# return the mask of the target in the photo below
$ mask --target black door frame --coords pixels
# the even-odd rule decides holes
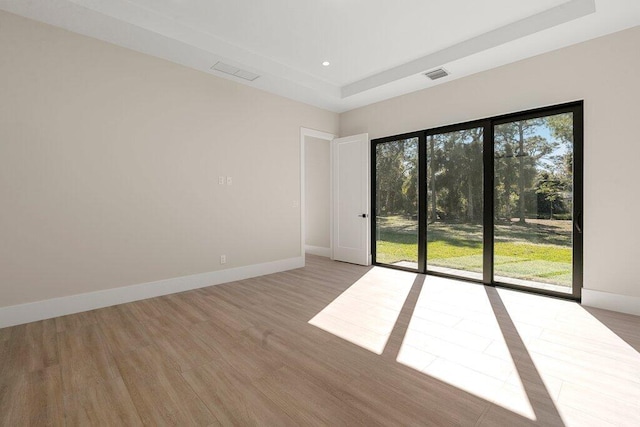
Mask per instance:
[[[486,285],[503,287],[568,299],[580,300],[583,283],[583,207],[584,119],[584,101],[577,101],[512,113],[471,121],[371,140],[371,235],[371,249],[373,265],[479,283]],[[564,113],[573,113],[573,244],[572,255],[573,279],[572,290],[570,294],[494,281],[494,127],[500,124],[549,116]],[[483,127],[483,177],[484,181],[483,210],[483,279],[479,280],[441,273],[427,270],[426,260],[427,226],[427,181],[426,177],[427,163],[426,139],[428,135],[453,132],[478,127]],[[418,138],[418,269],[413,269],[376,262],[376,145],[410,138]]]
[[[418,131],[371,140],[370,168],[371,182],[371,196],[370,201],[371,209],[370,220],[371,234],[371,244],[372,264],[375,265],[389,267],[400,270],[421,273],[426,271],[426,228],[421,226],[426,220],[426,199],[423,193],[426,187],[426,164],[422,160],[426,155],[426,133],[423,131]],[[376,244],[377,240],[376,235],[376,180],[377,176],[376,161],[376,145],[386,143],[410,139],[418,138],[418,269],[379,263],[376,260]]]

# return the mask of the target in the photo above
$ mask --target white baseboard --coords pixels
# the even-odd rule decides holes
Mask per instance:
[[[635,315],[640,315],[640,297],[622,295],[587,289],[582,289],[582,305]]]
[[[0,308],[0,328],[101,308],[124,303],[205,287],[279,272],[304,267],[304,260],[302,256],[270,262],[168,279],[99,291],[73,295]]]
[[[305,245],[305,253],[330,258],[331,256],[331,250],[330,248],[314,246],[309,245]]]

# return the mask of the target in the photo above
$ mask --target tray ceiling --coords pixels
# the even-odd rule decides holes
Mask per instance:
[[[409,92],[421,89],[640,24],[640,3],[636,0],[510,0],[396,0],[205,0],[0,0],[1,9],[165,59],[221,77],[334,111],[340,112]],[[426,78],[423,73],[443,66],[451,75],[435,81]],[[243,71],[235,75],[211,68],[219,62]],[[245,79],[242,75],[260,76],[252,80]]]

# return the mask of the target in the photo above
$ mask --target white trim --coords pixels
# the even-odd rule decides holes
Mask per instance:
[[[305,252],[309,254],[320,256],[324,257],[331,258],[331,248],[314,246],[310,245],[305,245]]]
[[[304,267],[304,257],[296,257],[276,261],[186,276],[173,278],[140,284],[56,298],[0,308],[0,328],[76,313],[135,301],[225,283],[289,270]]]
[[[300,130],[300,200],[300,251],[304,261],[306,249],[306,240],[305,205],[306,201],[305,194],[306,173],[305,166],[305,138],[308,137],[325,140],[330,143],[336,137],[333,134],[308,128],[301,127]],[[330,230],[333,230],[333,198],[331,192],[330,195]],[[330,144],[330,169],[329,173],[331,181],[333,168],[332,161],[332,144]],[[329,257],[333,260],[333,255],[332,251],[333,245],[333,236],[331,231],[330,236],[330,253]],[[332,183],[330,180],[330,192],[332,191]]]
[[[301,134],[303,137],[306,136],[330,141],[334,139],[335,135],[327,132],[315,130],[313,129],[301,127]]]
[[[587,289],[582,289],[582,305],[635,315],[640,315],[640,297],[629,296]]]
[[[330,225],[329,229],[330,249],[330,259],[334,261],[334,238],[333,234],[334,222],[333,210],[334,208],[333,185],[333,181],[334,179],[333,174],[334,166],[333,153],[334,147],[332,142],[334,138],[328,141],[329,145],[329,213]]]

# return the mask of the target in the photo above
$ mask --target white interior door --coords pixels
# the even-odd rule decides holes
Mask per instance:
[[[332,140],[332,144],[333,222],[332,228],[333,240],[333,256],[335,260],[364,265],[369,265],[370,261],[369,170],[369,143],[368,134],[361,134]]]

